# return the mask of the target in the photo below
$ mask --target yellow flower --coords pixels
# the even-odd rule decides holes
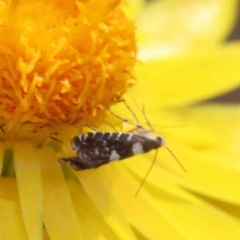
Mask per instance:
[[[1,155],[0,168],[2,173],[0,194],[1,216],[1,238],[6,239],[42,239],[43,233],[53,239],[87,239],[87,223],[82,224],[92,209],[87,210],[87,206],[91,206],[91,198],[83,205],[84,198],[89,197],[77,188],[82,185],[74,187],[78,195],[74,198],[74,192],[70,191],[73,183],[68,183],[67,179],[74,179],[67,170],[63,172],[57,160],[60,156],[64,155],[70,144],[71,139],[81,131],[83,121],[92,126],[99,126],[103,121],[106,109],[132,85],[134,81],[133,67],[136,60],[136,53],[135,34],[133,22],[127,19],[121,8],[121,2],[117,0],[95,1],[23,1],[1,2],[1,39],[0,44],[1,88],[0,121],[2,129],[1,138]],[[92,206],[94,212],[89,216],[95,220],[93,214],[101,216],[96,207]],[[78,209],[80,205],[84,206],[84,216]],[[107,227],[106,223],[101,218],[100,226]],[[94,234],[102,231],[95,226]],[[77,201],[80,195],[81,201]]]
[[[74,154],[70,148],[70,140],[82,130],[82,120],[95,127],[101,126],[102,131],[109,131],[110,127],[103,124],[106,109],[132,85],[134,77],[135,49],[134,27],[122,12],[120,1],[56,1],[51,3],[43,1],[1,3],[1,39],[0,43],[1,69],[1,114],[2,134],[0,167],[2,174],[0,181],[0,226],[2,239],[105,239],[214,239],[239,238],[238,159],[238,107],[209,105],[184,107],[239,86],[238,58],[239,44],[223,42],[236,18],[236,1],[221,1],[187,2],[161,1],[144,6],[144,2],[136,1],[126,14],[136,19],[140,47],[138,53],[141,62],[136,65],[137,84],[131,93],[139,104],[146,104],[146,113],[158,134],[164,136],[168,146],[177,156],[188,172],[183,172],[165,148],[159,150],[155,165],[136,199],[134,195],[153,160],[154,152],[104,166],[98,169],[78,172],[72,170],[70,166],[58,163],[57,158]],[[112,110],[127,119],[133,118],[124,105],[120,103]],[[125,97],[141,121],[145,121],[141,113],[129,97]],[[106,121],[118,128],[122,121],[108,115]]]
[[[119,166],[110,166],[113,176],[110,180],[114,194],[127,214],[129,220],[143,239],[228,239],[238,239],[240,235],[239,226],[240,213],[238,188],[240,182],[238,148],[239,110],[237,105],[203,104],[194,106],[193,104],[233,89],[239,86],[239,58],[240,46],[239,42],[223,42],[230,32],[232,24],[236,18],[236,7],[237,1],[218,1],[186,2],[161,1],[148,5],[142,14],[138,15],[138,27],[141,47],[139,51],[139,56],[144,63],[136,69],[138,84],[134,92],[135,98],[143,100],[146,106],[146,111],[157,133],[165,137],[168,146],[175,154],[187,170],[187,175],[177,165],[173,158],[164,148],[158,152],[157,162],[139,195],[137,201],[131,198],[148,169],[154,157],[154,153],[145,155],[122,163],[124,167],[120,174]],[[119,114],[125,115],[122,109]]]

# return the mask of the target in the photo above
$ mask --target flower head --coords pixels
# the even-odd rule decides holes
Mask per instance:
[[[0,33],[2,37],[0,53],[1,59],[1,88],[5,90],[1,92],[2,102],[0,108],[2,124],[7,125],[6,129],[10,130],[16,126],[30,124],[34,132],[42,132],[35,126],[50,127],[64,123],[73,124],[78,124],[84,120],[92,125],[97,125],[102,122],[106,108],[112,104],[115,98],[121,96],[133,82],[133,68],[136,50],[133,25],[124,15],[119,6],[119,1],[104,1],[100,4],[96,1],[71,1],[66,4],[59,2],[38,1],[22,3],[14,0],[10,5],[2,2],[2,25]]]
[[[67,185],[66,181],[69,171],[65,171],[66,179],[57,160],[58,156],[55,150],[61,155],[66,154],[63,150],[69,148],[70,139],[79,133],[82,127],[82,122],[86,122],[91,126],[97,126],[103,122],[106,109],[132,85],[134,80],[133,67],[136,60],[136,51],[134,25],[125,16],[121,8],[121,2],[117,0],[109,1],[52,1],[15,1],[9,3],[1,1],[1,35],[0,39],[1,87],[0,121],[2,128],[2,140],[0,148],[2,153],[0,168],[2,172],[1,187],[1,216],[3,227],[12,231],[5,231],[3,238],[34,239],[42,239],[43,235],[48,235],[53,239],[81,239],[86,231],[86,227],[81,228],[81,213],[79,213],[78,197],[85,201],[81,189],[76,192],[70,191],[72,184]],[[88,204],[94,209],[94,214],[100,218],[101,214],[92,206],[91,199]],[[49,137],[55,139],[61,143],[49,141]],[[102,226],[108,226],[102,221]]]
[[[2,22],[2,37],[0,43],[0,54],[3,58],[1,76],[2,91],[1,120],[4,140],[0,144],[0,167],[2,174],[0,181],[0,227],[3,238],[11,239],[104,239],[226,239],[231,234],[233,239],[239,238],[238,162],[238,108],[211,105],[194,107],[188,106],[233,88],[239,85],[239,43],[223,43],[236,16],[236,1],[213,1],[180,3],[174,4],[170,1],[161,1],[145,5],[136,0],[134,9],[128,8],[128,15],[136,18],[140,48],[138,54],[141,62],[135,69],[138,82],[131,92],[137,102],[145,104],[145,112],[156,132],[166,139],[166,143],[189,172],[184,173],[165,149],[159,149],[156,163],[136,199],[134,195],[154,158],[154,152],[124,161],[109,164],[97,169],[77,172],[66,164],[59,165],[57,158],[75,155],[70,148],[70,140],[82,131],[82,121],[103,131],[113,131],[107,124],[103,124],[104,119],[120,132],[122,121],[105,113],[106,109],[132,85],[136,50],[133,25],[121,10],[122,4],[118,1],[56,1],[51,3],[41,0],[25,2],[13,1],[10,6],[3,2],[1,10]],[[119,103],[111,109],[122,117],[136,121],[124,104]],[[141,123],[145,121],[143,113],[127,95],[126,100]],[[46,141],[51,136],[63,142]]]

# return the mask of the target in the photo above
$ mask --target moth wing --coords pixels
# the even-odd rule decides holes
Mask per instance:
[[[84,168],[86,169],[96,168],[98,167],[109,162],[110,156],[110,155],[109,151],[106,151],[106,149],[102,147],[96,147],[94,148],[88,148],[80,149],[77,151],[78,161],[81,162],[81,165],[86,167]]]
[[[107,143],[105,140],[103,140],[95,138],[89,138],[81,140],[80,140],[78,136],[76,137],[72,140],[72,146],[73,150],[77,151],[79,149],[86,149],[86,150],[94,148],[104,147]]]

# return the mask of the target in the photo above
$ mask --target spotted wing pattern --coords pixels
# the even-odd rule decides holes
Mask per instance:
[[[110,132],[97,132],[93,133],[88,133],[79,135],[75,137],[72,141],[72,148],[76,151],[77,157],[63,158],[59,159],[60,162],[69,162],[75,170],[79,170],[95,168],[113,161],[125,159],[135,155],[145,153],[153,149],[159,148],[162,144],[161,140],[150,139],[146,137],[130,133],[124,133],[118,132],[114,133]]]

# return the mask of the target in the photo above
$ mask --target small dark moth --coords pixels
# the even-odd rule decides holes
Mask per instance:
[[[96,132],[90,132],[85,134],[81,134],[73,138],[72,143],[71,141],[72,149],[76,152],[76,156],[65,158],[60,158],[58,162],[65,163],[69,163],[76,171],[82,170],[96,168],[100,166],[114,161],[121,160],[140,154],[146,153],[154,149],[158,150],[160,147],[164,146],[168,150],[178,163],[183,170],[186,171],[185,169],[178,160],[169,148],[165,144],[164,139],[160,136],[153,136],[149,134],[154,131],[153,127],[147,118],[144,109],[140,109],[140,108],[135,101],[137,106],[143,114],[147,124],[150,128],[149,130],[145,129],[139,122],[135,114],[127,104],[124,100],[122,100],[134,117],[137,123],[137,124],[118,116],[109,109],[110,113],[124,122],[126,122],[135,126],[135,128],[128,132],[100,132],[90,127],[84,123],[84,124]],[[142,182],[136,194],[137,195],[140,189],[151,170],[155,162],[157,154],[157,151],[153,162],[150,168]]]
[[[150,139],[143,136],[131,133],[111,132],[89,132],[91,133],[81,134],[73,138],[72,143],[72,147],[74,151],[76,151],[77,156],[67,158],[63,158],[59,159],[59,162],[68,162],[76,170],[82,170],[87,169],[96,168],[104,164],[111,163],[109,162],[125,159],[136,155],[145,153],[157,148],[161,147],[164,143],[163,139],[160,136],[155,139]]]

